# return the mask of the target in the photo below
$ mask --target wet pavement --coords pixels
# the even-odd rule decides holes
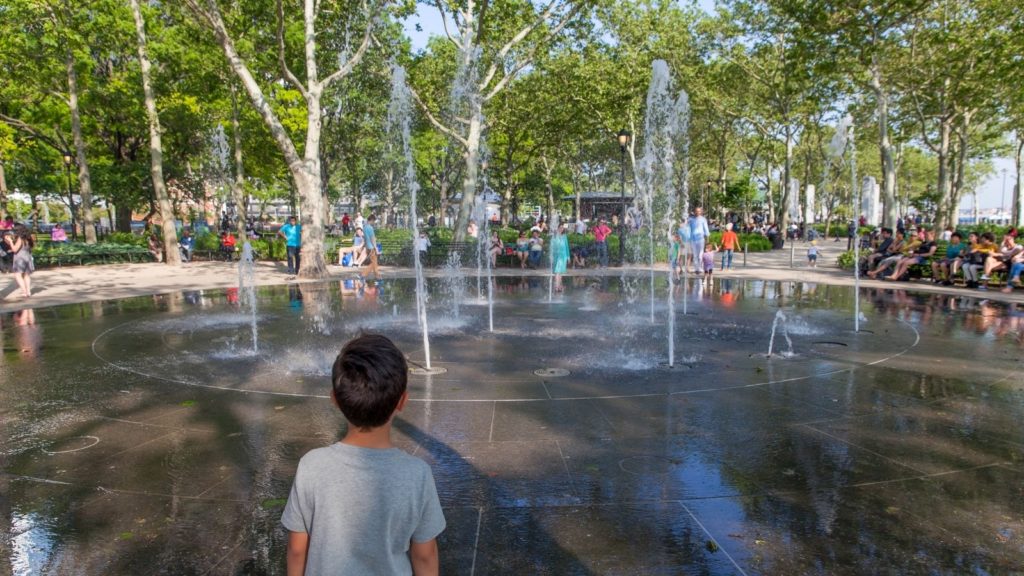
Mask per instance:
[[[675,288],[675,363],[668,367],[668,289],[659,277],[652,314],[647,277],[576,277],[550,299],[545,278],[512,276],[497,283],[493,333],[486,330],[488,310],[469,278],[466,298],[456,307],[440,279],[431,281],[431,365],[447,369],[442,375],[410,377],[411,402],[395,424],[395,444],[430,463],[449,525],[439,540],[443,574],[1010,574],[1024,572],[1024,309],[1019,305],[957,295],[862,289],[863,332],[853,332],[851,288],[824,284],[724,279]],[[284,574],[285,532],[278,521],[299,459],[306,451],[335,441],[345,432],[343,419],[327,398],[330,362],[345,341],[364,328],[393,337],[415,365],[426,364],[408,279],[363,284],[356,280],[259,288],[258,353],[235,289],[191,291],[4,313],[0,368],[0,574]],[[786,317],[767,357],[772,324],[781,310]]]

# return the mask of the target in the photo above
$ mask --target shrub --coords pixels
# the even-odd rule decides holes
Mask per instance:
[[[855,263],[855,254],[853,250],[842,252],[837,258],[837,264],[840,269],[847,270],[853,270]]]
[[[143,235],[136,234],[128,232],[113,232],[106,237],[102,243],[105,244],[128,245],[140,246],[144,247],[147,246],[147,238]]]
[[[146,247],[129,244],[123,244],[107,242],[90,245],[78,242],[70,243],[46,244],[37,245],[33,250],[33,256],[37,264],[42,266],[58,264],[85,264],[146,261],[152,258]]]
[[[220,249],[220,243],[219,236],[211,232],[202,232],[196,236],[195,247],[196,250],[206,250],[215,251]]]

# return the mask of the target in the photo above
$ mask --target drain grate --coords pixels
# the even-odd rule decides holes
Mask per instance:
[[[442,374],[447,372],[446,368],[439,367],[435,367],[429,368],[417,366],[409,369],[410,374],[421,376]]]
[[[569,375],[571,373],[569,371],[561,368],[543,368],[543,369],[534,370],[534,374],[539,376],[546,377],[564,377]]]

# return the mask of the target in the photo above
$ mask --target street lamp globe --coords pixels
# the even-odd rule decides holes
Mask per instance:
[[[617,136],[617,140],[620,147],[623,151],[627,148],[631,141],[632,135],[630,131],[623,129],[618,132]]]
[[[73,158],[71,154],[70,153],[67,153],[63,154],[63,161],[65,165],[66,166],[70,166],[71,163]]]

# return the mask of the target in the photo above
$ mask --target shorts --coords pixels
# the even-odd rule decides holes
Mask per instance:
[[[807,257],[809,262],[816,262],[817,258],[817,255],[815,254],[809,254]]]

